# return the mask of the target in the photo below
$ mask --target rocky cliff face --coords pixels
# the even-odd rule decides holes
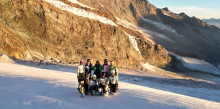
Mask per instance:
[[[145,0],[0,0],[0,39],[1,45],[0,52],[1,52],[17,59],[36,61],[49,60],[54,62],[69,63],[77,62],[81,59],[91,58],[93,62],[96,60],[102,60],[106,58],[115,61],[119,67],[135,69],[140,69],[142,64],[147,63],[163,68],[168,68],[172,67],[175,60],[168,54],[167,50],[186,56],[194,56],[216,64],[220,62],[220,44],[219,29],[204,22],[196,18],[192,18],[183,13],[179,14],[173,13],[167,8],[159,9],[154,6]]]
[[[214,64],[219,64],[220,60],[219,56],[220,54],[220,44],[219,46],[220,38],[220,29],[214,26],[208,24],[197,18],[188,16],[184,13],[177,14],[170,11],[168,8],[160,9],[157,8],[151,4],[146,0],[122,0],[124,1],[116,0],[78,0],[81,2],[95,8],[99,9],[106,10],[117,18],[117,21],[125,27],[138,31],[142,31],[142,35],[147,38],[150,42],[155,44],[159,44],[166,48],[167,50],[172,51],[185,56],[189,56],[193,55],[197,57],[205,60]]]
[[[74,4],[68,1],[61,1],[57,4],[51,0],[49,1],[23,0],[1,0],[0,5],[0,38],[1,46],[0,51],[5,54],[17,59],[24,60],[39,61],[47,57],[57,62],[61,61],[71,63],[77,62],[81,59],[85,59],[89,58],[94,60],[102,60],[106,58],[115,61],[119,67],[135,69],[141,69],[141,64],[147,62],[157,66],[164,68],[171,65],[171,58],[162,46],[152,44],[146,41],[144,37],[133,30],[125,29],[116,23],[116,18],[110,14],[106,13],[109,11],[104,12],[83,7],[78,4]],[[77,10],[82,12],[80,13],[74,12]],[[134,37],[130,34],[136,35]],[[139,36],[138,40],[135,39]],[[89,16],[85,16],[89,13]]]

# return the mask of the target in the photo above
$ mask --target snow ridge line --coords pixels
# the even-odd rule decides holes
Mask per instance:
[[[117,26],[113,21],[105,17],[100,16],[92,12],[84,10],[85,9],[81,9],[74,7],[72,7],[60,1],[48,0],[43,0],[45,1],[62,10],[68,11],[74,14],[79,16],[88,18],[100,21],[101,23],[108,24],[113,26]]]

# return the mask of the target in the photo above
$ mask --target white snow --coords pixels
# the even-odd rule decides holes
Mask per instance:
[[[165,40],[168,41],[172,42],[173,43],[174,43],[169,37],[163,34],[162,34],[152,31],[151,30],[142,28],[142,30],[152,35]],[[141,27],[140,26],[140,28],[141,28]]]
[[[143,17],[141,17],[142,20],[153,25],[162,30],[164,30],[174,34],[179,37],[180,37],[182,36],[175,31],[175,30],[170,27],[166,25],[161,22],[151,21],[153,20],[146,19]]]
[[[149,33],[150,34],[156,37],[164,39],[167,41],[169,41],[173,43],[174,43],[169,37],[163,34],[158,33],[144,28],[137,26],[136,26],[133,24],[125,20],[119,19],[121,18],[116,17],[117,21],[118,24],[126,28],[133,29],[131,30],[137,31],[147,38],[152,44],[156,44],[151,40],[149,40],[153,37],[150,37]]]
[[[152,72],[156,71],[155,68],[155,66],[148,64],[150,63],[144,63],[146,64],[142,64],[142,69],[149,71],[154,71]]]
[[[77,4],[83,7],[85,7],[93,10],[95,8],[93,8],[81,3],[76,0],[67,0],[70,1],[72,3]]]
[[[9,56],[8,56],[4,54],[1,54],[0,52],[0,62],[15,63],[14,62]]]
[[[74,14],[79,16],[88,18],[100,21],[101,23],[108,24],[113,26],[117,26],[113,21],[105,17],[100,16],[92,12],[84,10],[85,9],[81,9],[74,7],[72,7],[60,1],[50,0],[44,0],[47,2],[58,8],[62,10],[68,11]]]
[[[168,53],[174,56],[181,61],[186,68],[193,70],[205,72],[211,73],[216,75],[220,75],[220,69],[219,69],[213,65],[203,60],[196,59],[194,58],[186,57],[182,57],[176,54],[170,52]]]
[[[176,86],[170,86],[166,84],[158,84],[146,82],[139,77],[135,79],[128,79],[129,76],[121,75],[120,76],[119,90],[117,95],[111,95],[107,97],[92,96],[87,96],[82,99],[76,89],[77,85],[76,72],[76,67],[61,66],[57,65],[53,66],[41,66],[37,65],[31,66],[29,65],[31,64],[23,65],[4,63],[0,63],[0,98],[0,108],[5,109],[60,109],[86,109],[90,108],[103,109],[118,109],[127,108],[125,109],[144,108],[154,109],[163,108],[169,109],[184,108],[195,108],[199,109],[204,108],[208,109],[213,108],[220,108],[220,103],[215,101],[219,99],[219,90],[209,90],[193,88],[188,88]],[[171,91],[162,90],[158,87],[169,88],[171,90],[178,91],[179,93],[175,93]],[[42,69],[41,67],[45,67],[47,69]],[[200,96],[204,96],[204,98],[199,98]],[[186,93],[186,95],[182,94],[181,93]],[[156,85],[158,88],[154,88]],[[184,90],[190,90],[185,92]]]
[[[131,43],[136,51],[138,51],[141,55],[140,49],[139,51],[138,45],[136,41],[135,36],[132,36],[124,31],[124,33],[128,36]]]

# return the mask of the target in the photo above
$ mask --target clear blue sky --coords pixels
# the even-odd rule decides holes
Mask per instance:
[[[220,18],[220,0],[148,0],[149,2],[153,4],[157,7],[160,8],[167,7],[172,11],[176,13],[184,12],[190,16],[194,16],[202,19],[205,18]]]

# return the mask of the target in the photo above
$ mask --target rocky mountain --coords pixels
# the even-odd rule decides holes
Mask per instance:
[[[216,19],[212,18],[210,19],[203,19],[203,21],[211,25],[215,25],[215,26],[220,28],[220,19]]]
[[[210,25],[197,18],[192,18],[183,13],[177,14],[170,12],[168,8],[159,9],[145,0],[0,0],[0,41],[1,45],[0,52],[8,55],[16,59],[23,60],[37,61],[48,60],[52,62],[71,63],[77,62],[81,59],[91,58],[93,62],[96,60],[102,60],[106,58],[115,61],[118,66],[123,68],[140,69],[145,62],[155,66],[163,68],[170,68],[174,66],[175,58],[170,55],[168,51],[185,56],[191,56],[203,59],[214,64],[219,64],[220,60],[220,43],[220,29]]]

